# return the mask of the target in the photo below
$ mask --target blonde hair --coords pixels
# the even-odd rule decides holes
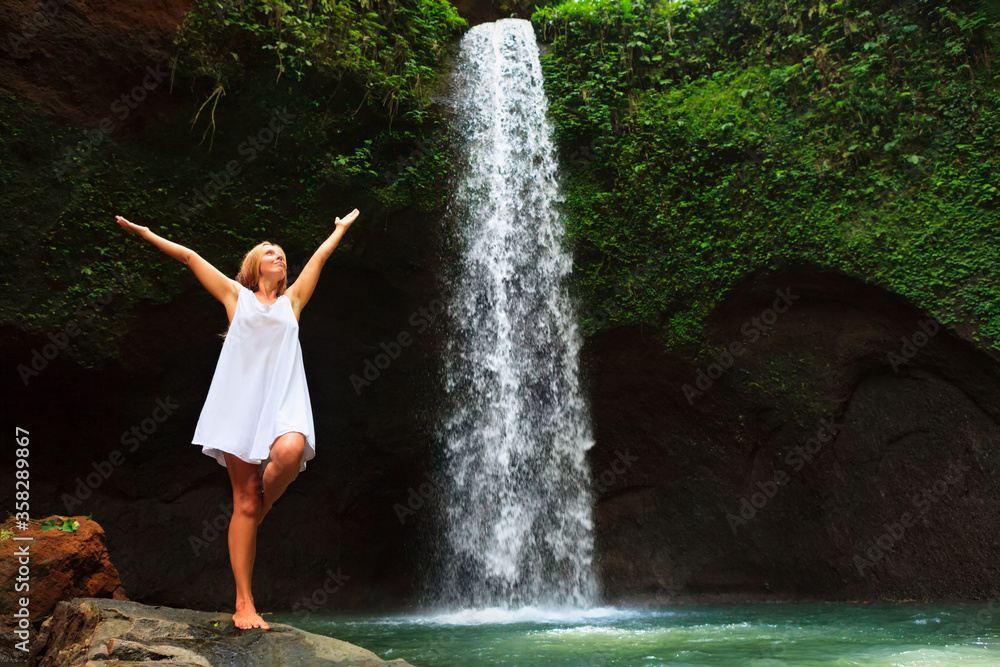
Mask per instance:
[[[284,293],[287,283],[287,258],[281,247],[265,240],[247,252],[243,259],[239,273],[235,276],[235,280],[253,292],[257,291],[259,284],[261,259],[265,251],[265,246],[273,246],[285,258],[286,274],[278,284],[277,295],[279,296]]]

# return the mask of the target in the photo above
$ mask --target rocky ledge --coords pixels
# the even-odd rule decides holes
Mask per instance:
[[[52,617],[45,622],[29,656],[29,665],[41,667],[94,667],[140,665],[149,663],[209,667],[283,667],[287,665],[302,665],[332,667],[408,667],[403,660],[384,661],[369,651],[342,641],[306,632],[285,624],[271,623],[271,630],[236,628],[230,614],[205,612],[139,604],[135,602],[98,598],[76,598],[69,602],[59,602]]]

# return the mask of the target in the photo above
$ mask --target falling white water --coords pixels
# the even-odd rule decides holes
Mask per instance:
[[[598,595],[593,562],[592,494],[585,454],[593,443],[587,406],[579,388],[578,365],[581,338],[565,283],[571,269],[571,257],[564,245],[556,164],[535,36],[529,21],[508,19],[473,27],[462,40],[454,91],[455,122],[466,170],[454,202],[461,258],[452,280],[448,315],[452,325],[443,367],[451,412],[443,428],[446,458],[444,575],[439,601],[451,607],[593,606]]]

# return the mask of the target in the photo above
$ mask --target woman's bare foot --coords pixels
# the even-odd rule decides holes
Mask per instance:
[[[251,603],[244,605],[237,604],[237,610],[233,616],[234,622],[238,628],[247,629],[257,627],[268,631],[271,627],[257,614],[254,605]]]

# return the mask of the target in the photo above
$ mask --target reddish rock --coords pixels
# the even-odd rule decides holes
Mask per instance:
[[[141,82],[147,67],[169,69],[172,39],[191,5],[191,0],[158,0],[151,2],[100,0],[85,2],[15,0],[4,4],[5,37],[0,43],[0,88],[32,100],[58,121],[85,127],[96,127],[104,117],[118,122],[109,105]],[[152,113],[154,105],[144,104],[141,113]],[[167,80],[156,92],[166,91],[170,86]]]
[[[0,526],[0,580],[15,583],[0,590],[0,614],[6,620],[12,618],[20,597],[28,597],[31,622],[39,622],[51,615],[57,603],[79,597],[102,597],[127,600],[120,584],[118,571],[109,559],[104,531],[98,523],[83,516],[70,517],[80,523],[79,528],[71,533],[57,529],[42,531],[40,520],[31,520],[29,530],[17,530],[13,517]],[[20,564],[17,551],[28,544],[29,591],[16,591]],[[12,539],[14,536],[33,538],[29,541]],[[54,520],[62,517],[47,517]]]

